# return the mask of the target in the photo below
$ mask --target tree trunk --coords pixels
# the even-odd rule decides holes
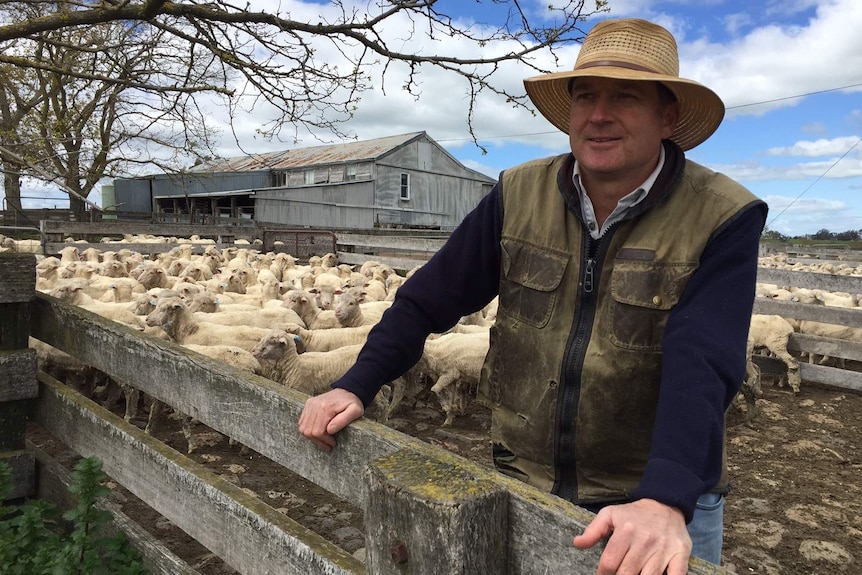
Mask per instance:
[[[21,202],[21,183],[19,173],[17,166],[12,166],[4,162],[2,166],[3,176],[3,184],[5,196],[4,210],[8,210],[16,213],[20,213],[22,209]]]
[[[85,202],[77,197],[71,195],[69,196],[70,216],[70,220],[75,221],[87,221],[87,214],[85,208]]]

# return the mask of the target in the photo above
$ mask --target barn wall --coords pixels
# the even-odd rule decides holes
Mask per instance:
[[[255,206],[256,220],[260,222],[268,222],[297,227],[369,228],[373,226],[375,211],[373,207],[374,181],[359,182],[256,192]]]

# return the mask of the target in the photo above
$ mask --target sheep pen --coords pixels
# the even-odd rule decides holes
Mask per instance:
[[[798,393],[765,382],[758,400],[759,417],[748,427],[744,412],[733,407],[728,413],[728,458],[733,489],[727,501],[724,563],[737,572],[802,575],[817,572],[854,573],[862,561],[860,538],[862,531],[862,485],[858,479],[862,470],[862,395],[853,392],[803,383]],[[191,458],[350,552],[362,550],[363,540],[361,512],[256,453],[242,454],[218,433],[202,426],[197,430],[201,445]],[[487,443],[488,413],[469,396],[464,411],[447,427],[442,427],[445,416],[434,393],[424,388],[412,405],[395,411],[387,425],[486,465],[491,461]],[[120,487],[112,486],[114,500],[121,503],[124,511],[150,529],[203,574],[234,573],[217,557],[163,520]],[[181,453],[187,449],[180,418],[168,420],[155,436]],[[62,450],[61,444],[45,433],[33,428],[29,438],[47,450]],[[260,295],[253,292],[247,299],[224,292],[221,306],[236,305]],[[862,370],[860,366],[849,361],[848,369]],[[116,405],[116,413],[123,414],[122,405]],[[135,424],[146,425],[143,415]]]

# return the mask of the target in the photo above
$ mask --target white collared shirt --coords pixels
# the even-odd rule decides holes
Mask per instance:
[[[630,209],[644,200],[655,182],[665,162],[665,147],[661,146],[659,159],[655,169],[639,187],[619,200],[617,205],[601,227],[599,227],[592,202],[580,182],[579,163],[575,161],[573,172],[573,183],[580,196],[581,207],[584,220],[588,227],[592,239],[599,239],[607,230],[611,226],[622,219]]]

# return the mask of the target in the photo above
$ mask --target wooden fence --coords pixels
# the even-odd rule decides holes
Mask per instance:
[[[755,298],[754,313],[777,315],[792,319],[813,321],[849,327],[862,331],[862,308],[845,308],[759,298]],[[757,281],[785,286],[862,294],[862,277],[837,275],[766,268],[759,268]],[[862,363],[862,343],[797,333],[791,335],[789,347],[791,352],[823,355]],[[800,374],[802,381],[828,385],[862,392],[862,372],[810,363],[800,363]],[[777,371],[775,362],[759,357],[758,364],[766,371]]]
[[[247,220],[237,220],[220,225],[213,225],[116,221],[102,221],[96,223],[42,220],[38,231],[43,239],[43,253],[55,255],[68,245],[67,238],[85,241],[76,245],[82,250],[92,247],[104,250],[118,248],[118,244],[101,242],[104,237],[119,238],[126,234],[184,238],[196,236],[213,240],[219,248],[235,246],[238,239],[258,243],[263,251],[284,251],[303,261],[314,255],[336,253],[342,263],[359,264],[373,258],[398,270],[405,271],[423,263],[445,243],[449,232],[417,230],[371,230],[360,232],[353,230],[323,230],[307,228],[284,228],[275,224],[257,223]],[[160,253],[176,247],[176,243],[124,243],[121,247],[146,254]],[[195,244],[195,250],[199,253],[205,249],[206,244]]]
[[[33,256],[0,255],[0,273],[14,288],[0,290],[4,320],[4,345],[17,360],[0,362],[0,409],[20,401],[31,401],[32,419],[81,456],[99,456],[107,474],[241,573],[420,575],[478,573],[546,575],[550,573],[591,574],[596,571],[600,550],[578,551],[570,542],[592,517],[587,512],[560,499],[382,425],[361,419],[340,434],[338,447],[331,454],[320,451],[295,431],[305,396],[263,378],[250,375],[170,343],[150,337],[34,291]],[[36,379],[33,355],[24,342],[28,334],[186,413],[364,510],[366,549],[365,563],[181,454],[45,374],[38,373],[38,398],[26,400]],[[116,523],[139,547],[153,573],[195,573],[122,518]],[[58,482],[50,473],[57,466],[40,453],[38,493],[57,492],[40,485]],[[692,558],[689,574],[729,573],[725,569]],[[19,443],[4,444],[4,461],[21,452]],[[4,431],[23,428],[23,416],[8,418]],[[33,454],[23,483],[32,485]]]

